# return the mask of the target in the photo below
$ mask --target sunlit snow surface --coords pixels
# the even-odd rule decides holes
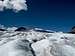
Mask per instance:
[[[30,31],[26,32],[22,32],[8,31],[4,31],[0,32],[0,56],[75,56],[75,35],[73,34],[58,32],[51,33],[37,32],[33,30]]]

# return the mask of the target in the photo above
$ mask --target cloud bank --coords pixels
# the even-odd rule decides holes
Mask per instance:
[[[16,12],[20,11],[21,10],[27,10],[27,7],[26,0],[3,0],[5,1],[0,0],[0,11],[3,11],[5,9],[11,9],[15,11]]]

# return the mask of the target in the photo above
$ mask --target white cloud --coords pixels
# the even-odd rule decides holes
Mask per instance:
[[[26,0],[3,0],[5,1],[0,0],[0,11],[3,11],[5,9],[3,8],[8,9],[12,9],[16,12],[20,11],[21,10],[27,10],[27,7]]]
[[[4,6],[3,7],[3,3],[4,2],[0,1],[0,11],[2,11]]]

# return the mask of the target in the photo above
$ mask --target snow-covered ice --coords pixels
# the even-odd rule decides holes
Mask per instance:
[[[7,30],[9,31],[0,31],[0,56],[75,56],[75,34],[66,33],[60,32],[48,33],[46,32],[47,33],[43,32],[38,32],[33,30],[25,31],[27,32],[23,31],[24,32],[20,31],[14,31],[12,30],[17,28],[8,28]]]

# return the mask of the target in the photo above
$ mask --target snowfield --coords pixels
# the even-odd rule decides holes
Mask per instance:
[[[49,33],[43,32],[39,32],[32,30],[28,31],[25,32],[23,31],[24,32],[20,31],[0,31],[0,56],[75,56],[75,34],[72,34],[60,32]]]

